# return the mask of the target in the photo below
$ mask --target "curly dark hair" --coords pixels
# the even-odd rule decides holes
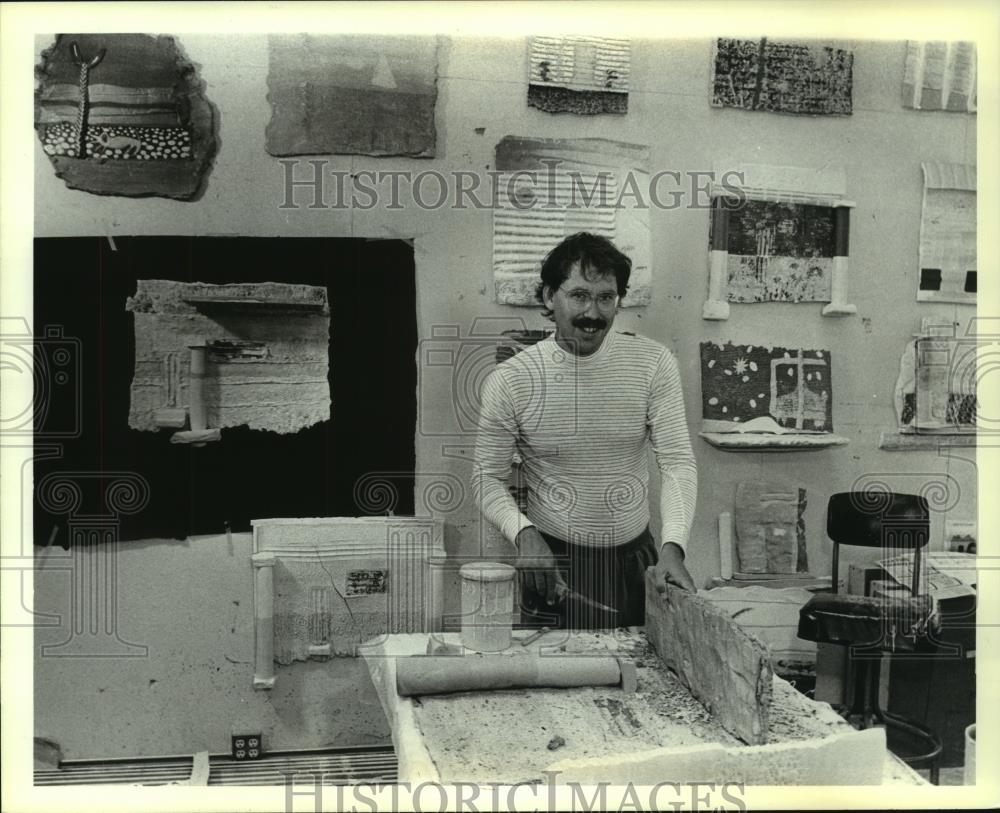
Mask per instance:
[[[544,306],[543,291],[547,287],[554,291],[560,287],[571,274],[573,266],[578,262],[583,276],[614,274],[618,293],[623,299],[626,294],[633,262],[609,240],[601,236],[585,232],[580,232],[567,237],[548,253],[541,266],[541,280],[536,289],[536,297],[543,305],[543,315],[550,318],[553,312]]]

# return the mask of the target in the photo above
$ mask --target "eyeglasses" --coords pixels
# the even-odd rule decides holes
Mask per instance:
[[[588,309],[594,301],[600,310],[609,310],[614,308],[619,302],[619,295],[615,293],[607,292],[600,293],[595,296],[585,289],[575,289],[564,292],[573,307],[582,310]]]

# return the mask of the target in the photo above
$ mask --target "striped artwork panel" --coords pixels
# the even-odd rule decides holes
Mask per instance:
[[[529,40],[529,82],[528,105],[547,112],[570,112],[583,115],[606,113],[623,114],[627,112],[630,66],[630,45],[629,40],[603,37],[582,36],[536,36]]]
[[[648,206],[630,204],[632,188],[648,189],[648,151],[645,147],[595,139],[559,140],[510,137],[498,144],[493,204],[493,257],[495,292],[499,304],[538,306],[536,294],[542,260],[565,236],[585,231],[608,238],[633,260],[633,272],[624,306],[647,304],[650,296],[648,229]]]

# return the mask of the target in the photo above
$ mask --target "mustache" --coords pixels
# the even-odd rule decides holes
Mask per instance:
[[[572,323],[574,327],[582,329],[588,328],[605,329],[607,326],[607,321],[600,318],[595,319],[584,317],[580,317],[573,320]]]

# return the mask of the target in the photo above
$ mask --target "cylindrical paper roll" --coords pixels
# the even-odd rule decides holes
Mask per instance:
[[[202,430],[207,429],[207,421],[203,390],[203,385],[205,373],[206,349],[204,345],[190,345],[191,354],[189,384],[189,403],[190,425],[191,430]]]
[[[721,571],[721,577],[727,580],[732,578],[733,571],[732,560],[732,524],[731,515],[728,511],[719,514],[719,539]]]
[[[398,694],[402,696],[505,689],[519,687],[563,687],[618,685],[622,680],[620,662],[613,656],[561,656],[543,657],[536,654],[518,655],[449,655],[401,657],[396,660],[396,682]]]
[[[254,689],[271,689],[275,682],[274,664],[273,606],[274,602],[273,569],[277,559],[270,553],[258,553],[251,556],[255,572],[255,604],[254,609],[256,636],[255,641],[255,662]]]

